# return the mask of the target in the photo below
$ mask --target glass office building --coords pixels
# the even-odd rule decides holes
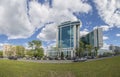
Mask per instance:
[[[62,23],[58,26],[57,41],[58,47],[60,52],[63,52],[65,56],[72,57],[76,56],[75,55],[75,50],[77,46],[78,48],[79,42],[79,31],[81,22],[79,21],[77,21],[73,22],[70,21]]]
[[[95,47],[101,48],[103,45],[103,37],[102,28],[98,28],[94,30],[86,35],[81,37],[81,39],[85,44],[89,44]]]

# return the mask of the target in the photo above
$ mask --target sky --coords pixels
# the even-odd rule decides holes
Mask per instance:
[[[28,42],[34,40],[41,40],[43,48],[45,49],[49,46],[55,46],[56,44],[56,39],[57,25],[58,25],[63,22],[68,21],[74,21],[79,20],[83,23],[82,24],[80,28],[80,35],[84,35],[96,28],[99,27],[103,28],[103,36],[104,44],[103,48],[109,48],[107,47],[111,44],[118,46],[120,46],[120,0],[0,0],[0,49],[2,48],[4,44],[21,45],[25,46],[27,49],[28,45]]]

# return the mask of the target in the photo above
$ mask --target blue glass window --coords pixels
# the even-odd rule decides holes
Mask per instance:
[[[62,27],[62,36],[61,40],[62,44],[62,48],[65,48],[70,47],[70,26],[65,26],[67,27]]]

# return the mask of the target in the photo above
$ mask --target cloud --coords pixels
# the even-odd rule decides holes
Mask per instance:
[[[49,41],[55,41],[56,39],[57,27],[56,29],[57,25],[55,24],[50,24],[46,26],[42,29],[41,33],[36,37],[39,38],[40,40]]]
[[[0,44],[0,50],[4,49],[3,48],[3,45],[5,44],[1,43]]]
[[[29,0],[29,2],[27,3],[28,0],[0,0],[0,34],[4,34],[4,35],[8,36],[9,40],[10,39],[27,38],[31,36],[35,31],[42,27],[47,23],[53,22],[58,24],[64,21],[68,21],[69,20],[74,21],[72,20],[77,20],[76,16],[72,13],[76,12],[87,13],[92,9],[90,5],[86,2],[81,1],[83,0],[74,0],[76,1],[70,0],[53,0],[52,3],[52,7],[49,6],[47,0],[46,2],[42,4],[37,1],[39,0]],[[45,28],[47,28],[46,26]],[[45,31],[44,33],[46,33]],[[71,5],[72,4],[74,5]]]
[[[37,37],[38,38],[44,40],[42,41],[46,41],[55,40],[56,39],[56,35],[57,27],[61,22],[68,21],[76,21],[77,19],[75,15],[73,14],[74,12],[87,13],[91,11],[92,9],[92,7],[86,2],[81,1],[83,0],[74,0],[76,1],[70,0],[53,0],[52,7],[51,9],[49,6],[50,5],[44,5],[44,4],[42,5],[36,2],[35,3],[35,7],[37,3],[38,7],[37,5],[36,10],[38,9],[42,9],[43,6],[44,8],[44,10],[40,12],[40,10],[38,13],[36,12],[34,11],[32,12],[33,14],[32,16],[35,17],[36,16],[33,16],[34,15],[36,15],[36,13],[38,14],[37,17],[40,19],[38,20],[44,23],[45,22],[52,22],[55,24],[49,24],[45,26]],[[76,5],[71,5],[71,4],[75,4]],[[43,13],[44,11],[44,15]],[[32,19],[34,19],[33,17]],[[32,9],[32,6],[31,7]],[[35,11],[35,8],[34,9]]]
[[[20,1],[16,0],[1,0],[0,3],[0,12],[1,10],[0,15],[0,34],[2,34],[7,35],[9,39],[25,38],[29,37],[29,35],[30,37],[32,33],[33,34],[35,27],[30,24],[32,23],[30,23],[28,18],[26,9],[27,9],[26,5],[26,1],[24,0],[18,0]]]
[[[5,45],[9,45],[9,43],[0,43],[0,50],[3,50],[3,46]]]
[[[120,37],[120,34],[116,34],[116,36]]]
[[[100,26],[103,30],[104,31],[109,31],[110,27],[107,25],[103,25],[101,26]]]
[[[90,5],[82,0],[53,0],[53,7],[59,9],[60,11],[67,10],[71,11],[72,12],[78,12],[87,13],[92,9]]]
[[[106,40],[110,38],[106,36],[103,36],[103,40]]]
[[[112,27],[116,26],[116,27],[120,28],[120,21],[119,23],[120,19],[120,0],[103,0],[101,3],[101,0],[94,0],[95,3],[98,11],[98,13],[100,16],[105,22],[107,24]]]
[[[100,26],[99,27],[100,28],[104,29],[102,30],[104,31],[108,31],[113,27],[106,25],[102,25]],[[98,28],[98,26],[96,26],[92,29],[97,29]]]
[[[108,50],[110,45],[109,45],[105,43],[104,43],[102,48],[100,49],[107,49]]]
[[[80,36],[83,36],[89,33],[88,29],[83,29],[85,30],[80,31]]]

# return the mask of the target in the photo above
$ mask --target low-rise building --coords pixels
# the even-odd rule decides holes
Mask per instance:
[[[13,45],[4,45],[3,48],[3,56],[6,57],[11,56],[15,56],[16,54],[16,47]]]
[[[109,48],[111,50],[114,52],[120,52],[120,47],[118,46],[110,45]]]
[[[18,46],[7,44],[8,45],[4,45],[3,48],[3,57],[16,56],[20,57],[23,56],[24,56],[25,52],[25,48],[22,46]]]

